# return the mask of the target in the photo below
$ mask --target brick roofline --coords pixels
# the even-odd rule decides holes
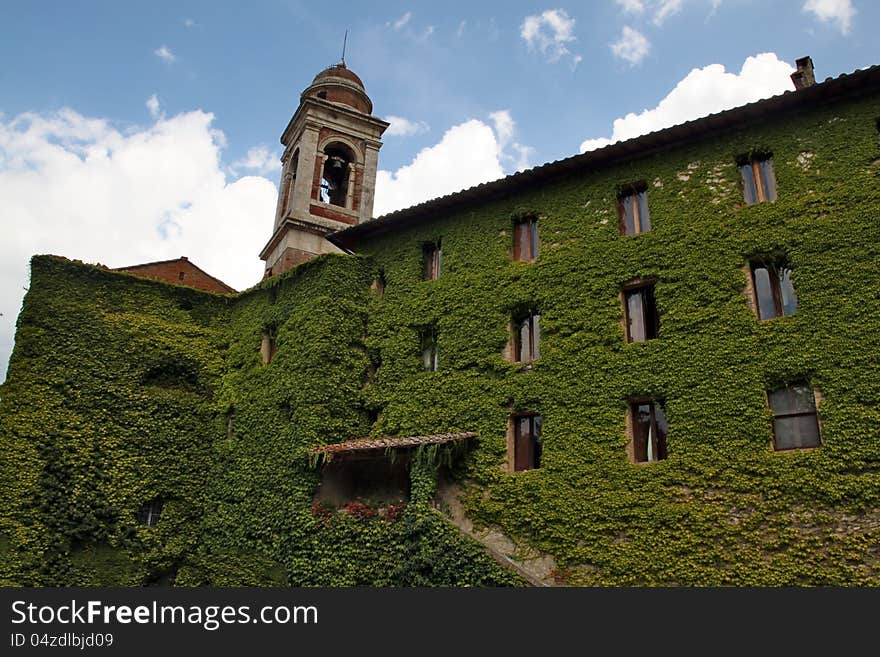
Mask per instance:
[[[130,272],[142,268],[165,264],[186,262],[190,266],[197,270],[216,283],[226,289],[228,293],[235,294],[239,292],[221,280],[213,276],[193,263],[185,256],[178,257],[180,258],[138,264],[129,266],[114,268],[110,270],[121,272]]]

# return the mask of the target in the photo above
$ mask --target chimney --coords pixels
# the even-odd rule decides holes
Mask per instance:
[[[797,71],[791,74],[791,78],[794,84],[796,90],[803,89],[812,86],[816,83],[814,75],[814,68],[812,60],[810,56],[806,56],[796,60]]]

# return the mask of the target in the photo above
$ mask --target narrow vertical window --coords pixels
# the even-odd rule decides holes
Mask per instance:
[[[227,440],[232,440],[234,436],[234,429],[235,411],[234,407],[230,407],[227,413]]]
[[[769,392],[768,397],[769,404],[774,417],[773,421],[774,449],[781,450],[820,447],[820,434],[814,392],[808,384],[802,382]]]
[[[142,504],[137,513],[137,519],[140,524],[147,526],[155,526],[159,520],[163,506],[163,502],[159,497]]]
[[[537,259],[539,247],[538,234],[538,225],[537,218],[531,217],[518,222],[514,224],[514,232],[513,259],[517,261],[531,262]]]
[[[632,432],[632,458],[634,462],[654,462],[667,458],[667,448],[666,439],[668,428],[664,412],[664,401],[656,400],[634,402],[630,404],[630,412]]]
[[[384,269],[380,269],[376,277],[371,284],[371,288],[375,293],[378,298],[382,298],[384,294],[386,283],[385,273]]]
[[[540,358],[540,326],[539,328],[540,315],[530,311],[527,315],[520,317],[514,321],[513,325],[514,331],[514,361],[520,363],[530,363]]]
[[[436,328],[431,326],[420,329],[421,358],[424,371],[434,372],[438,370],[439,363],[438,334]]]
[[[767,201],[773,201],[777,199],[776,181],[773,167],[772,154],[763,154],[751,157],[743,156],[737,159],[742,179],[744,198],[745,203],[749,205]]]
[[[510,445],[512,452],[512,471],[521,471],[539,468],[541,464],[542,448],[541,434],[542,430],[542,416],[534,414],[523,414],[511,416],[512,432],[512,439]]]
[[[435,242],[423,244],[423,280],[436,280],[440,277],[442,265],[442,252],[440,239]]]
[[[645,183],[638,183],[626,189],[626,190],[618,196],[619,225],[621,235],[633,235],[651,231],[650,213],[648,208],[647,187]]]
[[[659,317],[656,306],[653,284],[647,284],[632,288],[624,290],[625,321],[627,342],[643,342],[647,340],[657,338],[659,333]]]
[[[262,336],[260,352],[263,365],[268,365],[274,357],[276,350],[276,331],[274,327],[267,327],[264,331]]]
[[[796,312],[798,303],[796,294],[791,279],[791,270],[784,261],[779,261],[768,263],[761,261],[755,261],[750,264],[756,306],[761,320],[790,315]]]

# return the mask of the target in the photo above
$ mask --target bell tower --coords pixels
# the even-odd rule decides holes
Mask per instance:
[[[359,77],[347,68],[343,61],[320,72],[301,94],[300,104],[280,138],[283,146],[281,182],[272,236],[259,255],[266,262],[264,279],[282,273],[320,254],[341,251],[324,238],[327,234],[367,221],[372,217],[381,136],[389,124],[372,115],[372,104]]]

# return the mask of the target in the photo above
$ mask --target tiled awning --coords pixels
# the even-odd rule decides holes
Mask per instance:
[[[426,445],[439,444],[477,437],[477,432],[460,432],[422,436],[400,437],[362,438],[335,444],[314,447],[309,450],[312,455],[328,455],[332,454],[396,448],[415,447]]]

